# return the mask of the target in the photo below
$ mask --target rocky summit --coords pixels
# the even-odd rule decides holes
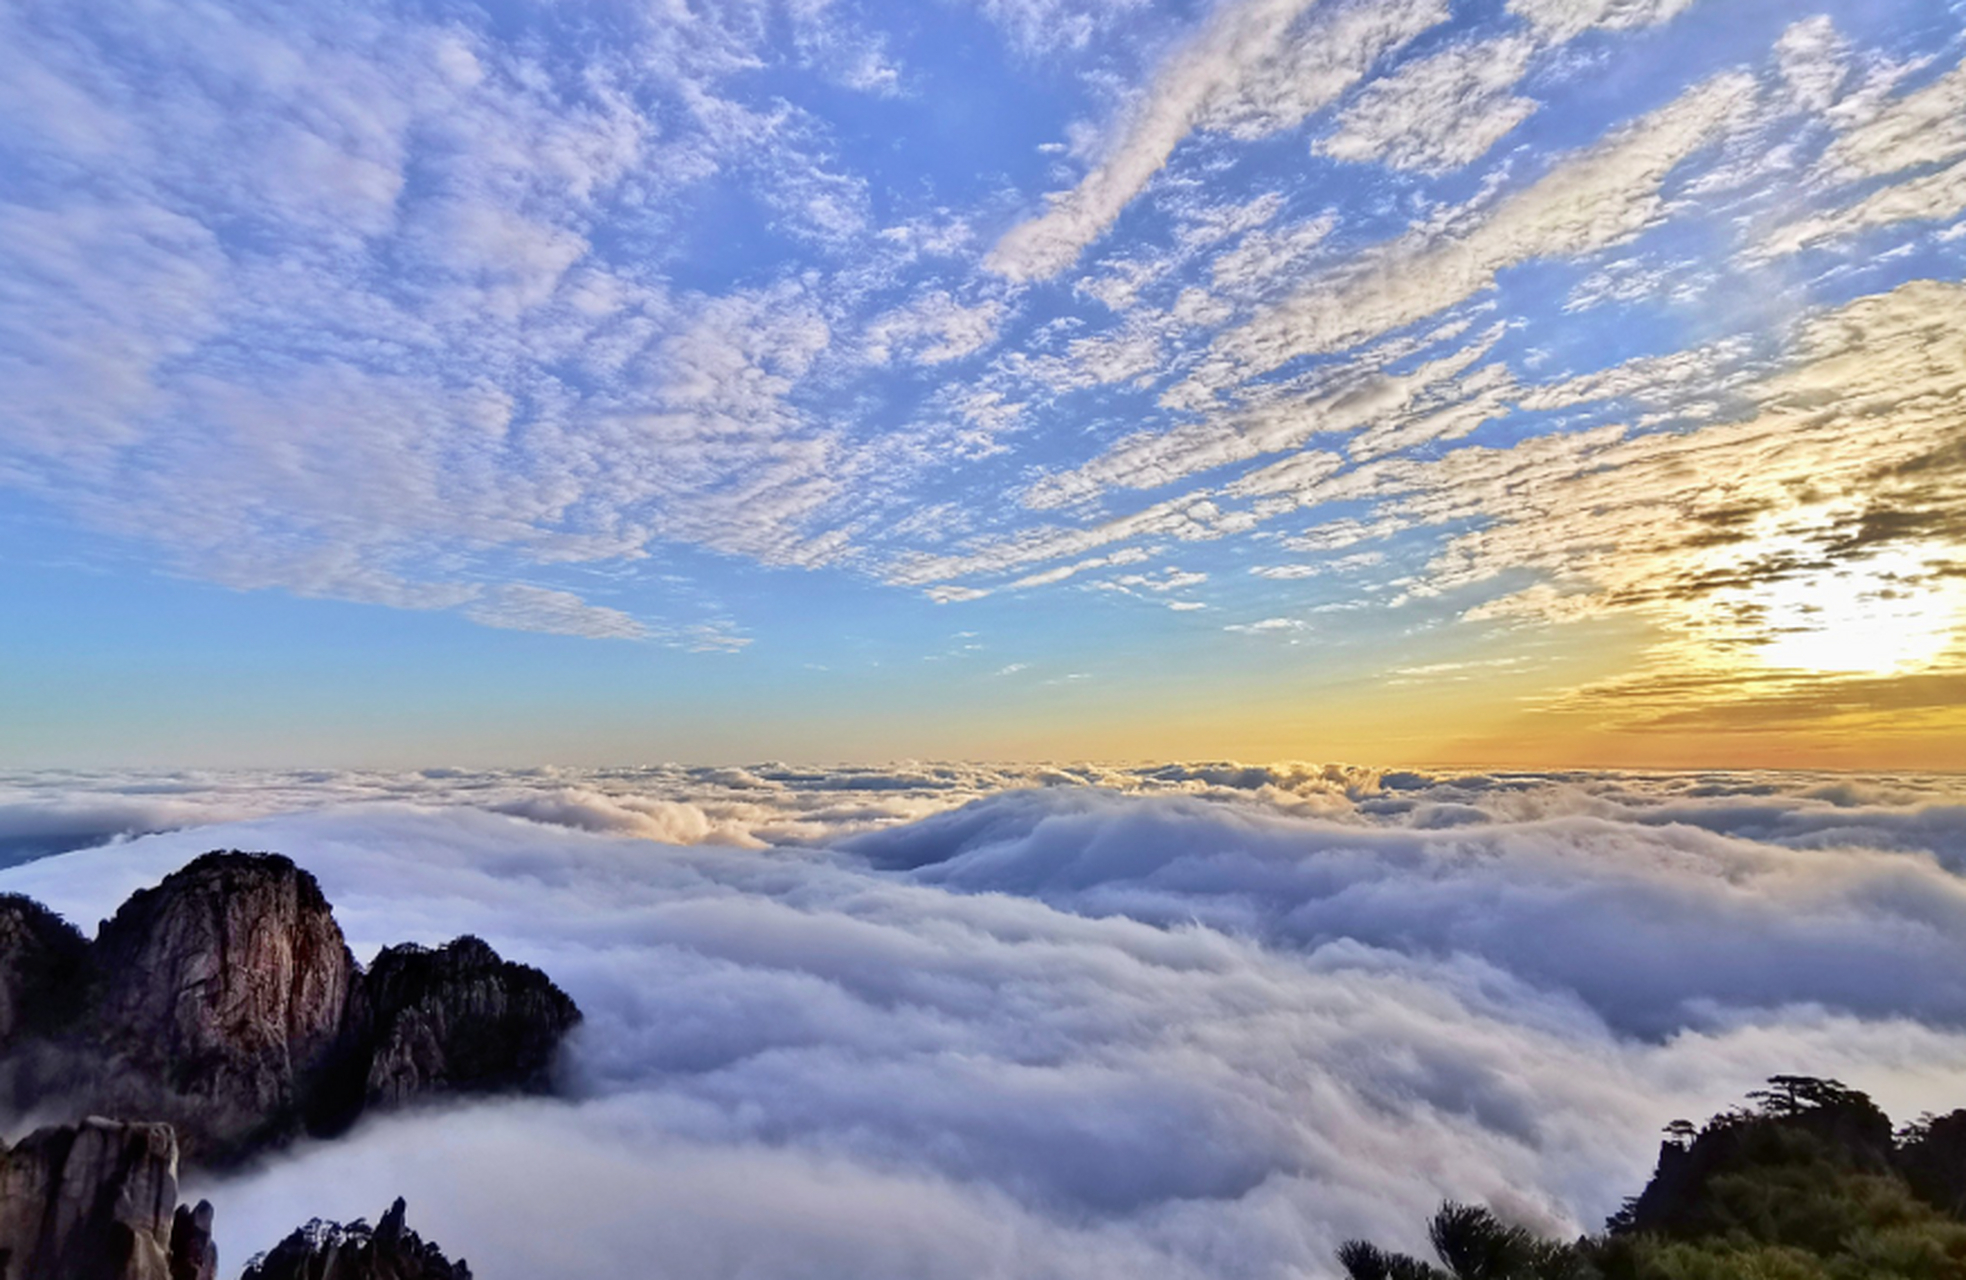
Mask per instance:
[[[572,1001],[539,970],[503,960],[487,943],[467,936],[435,950],[409,945],[385,949],[367,973],[355,960],[314,877],[280,854],[209,853],[129,899],[101,928],[92,944],[37,904],[22,898],[0,899],[0,1091],[15,1107],[166,1121],[174,1126],[185,1159],[210,1166],[228,1165],[304,1133],[333,1134],[371,1107],[396,1107],[433,1095],[547,1088],[556,1047],[581,1015]]]
[[[540,971],[504,962],[487,943],[467,935],[434,950],[407,943],[381,951],[361,985],[358,1041],[369,1047],[364,1077],[369,1105],[396,1106],[426,1094],[501,1090],[536,1091],[546,1086],[555,1049],[569,1024],[570,1002]]]
[[[347,1226],[317,1219],[296,1230],[273,1249],[249,1262],[241,1280],[471,1280],[471,1271],[463,1258],[452,1264],[437,1245],[425,1241],[405,1226],[406,1203],[399,1197],[374,1228],[360,1220]]]
[[[276,1141],[294,1129],[320,1076],[336,1056],[358,968],[315,878],[286,859],[232,852],[208,854],[153,888],[138,891],[101,927],[90,956],[99,977],[82,1024],[86,1045],[103,1053],[108,1070],[96,1072],[94,1106],[172,1121],[192,1150],[224,1155]]]

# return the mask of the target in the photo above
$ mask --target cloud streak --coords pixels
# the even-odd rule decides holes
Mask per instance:
[[[1663,213],[1661,187],[1672,170],[1694,153],[1718,141],[1722,130],[1742,112],[1754,88],[1751,78],[1729,74],[1704,83],[1591,150],[1556,163],[1545,177],[1474,218],[1466,233],[1398,242],[1313,285],[1225,340],[1225,350],[1258,369],[1273,368],[1299,354],[1341,350],[1373,336],[1422,320],[1492,285],[1501,269],[1539,258],[1576,256],[1635,237]]]
[[[992,269],[1015,280],[1046,279],[1065,269],[1115,221],[1195,128],[1216,128],[1249,138],[1292,126],[1360,80],[1379,57],[1447,18],[1446,6],[1438,0],[1402,0],[1369,9],[1357,5],[1333,17],[1315,16],[1292,34],[1315,0],[1232,0],[1217,7],[1197,33],[1168,58],[1120,126],[1109,151],[1072,190],[1053,196],[1048,211],[1014,227],[1001,238],[987,260]]]

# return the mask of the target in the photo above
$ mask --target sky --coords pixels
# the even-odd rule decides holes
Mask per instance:
[[[9,1],[0,25],[0,765],[487,765],[753,760],[1257,758],[1472,764],[1966,769],[1966,13],[1958,0],[1799,4],[1791,0],[1017,0],[274,4]]]

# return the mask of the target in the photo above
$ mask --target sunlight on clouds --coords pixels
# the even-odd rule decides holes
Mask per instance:
[[[1952,321],[1966,303],[1962,287],[1921,282],[1808,319],[1795,364],[1744,390],[1764,407],[1759,417],[1671,434],[1602,437],[1544,471],[1533,494],[1497,492],[1480,505],[1495,523],[1452,540],[1433,568],[1436,588],[1491,579],[1510,564],[1538,567],[1550,581],[1471,608],[1470,619],[1533,618],[1560,624],[1633,609],[1658,619],[1666,636],[1636,676],[1595,686],[1584,700],[1602,713],[1643,717],[1679,701],[1677,709],[1798,693],[1794,678],[1905,674],[1942,662],[1960,623],[1966,525],[1953,436],[1966,395],[1966,337]],[[1858,706],[1885,696],[1877,689],[1849,689]]]
[[[1966,559],[1966,548],[1910,545],[1882,552],[1867,560],[1779,579],[1745,590],[1741,605],[1759,615],[1759,629],[1768,637],[1755,648],[1754,657],[1770,668],[1883,676],[1930,666],[1949,646],[1966,635],[1966,587],[1958,578],[1930,582],[1930,564]]]

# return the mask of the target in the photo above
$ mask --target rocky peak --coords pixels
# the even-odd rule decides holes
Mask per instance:
[[[152,888],[137,891],[99,930],[95,951],[105,979],[95,1013],[104,1026],[148,1038],[150,1048],[175,1061],[214,1056],[268,1058],[291,1072],[324,1054],[339,1034],[355,965],[330,907],[313,876],[283,856],[234,852],[205,854]]]
[[[194,1206],[178,1205],[178,1145],[169,1124],[123,1123],[92,1117],[74,1126],[52,1126],[37,1130],[11,1149],[0,1146],[0,1280],[218,1280],[218,1257],[212,1242],[214,1209],[206,1200]],[[465,1261],[450,1262],[440,1248],[407,1228],[405,1202],[399,1198],[373,1229],[361,1220],[346,1227],[315,1219],[248,1264],[244,1280],[472,1280]]]
[[[100,929],[92,954],[100,982],[86,1022],[90,1038],[114,1055],[115,1065],[102,1082],[119,1111],[178,1121],[198,1155],[223,1157],[298,1127],[306,1092],[339,1043],[357,967],[316,879],[283,856],[234,852],[210,852],[128,900]]]
[[[215,1214],[211,1202],[202,1200],[195,1206],[179,1205],[173,1217],[169,1266],[170,1280],[216,1280],[218,1260],[212,1233]]]
[[[545,1089],[557,1043],[581,1016],[573,1003],[541,970],[504,960],[483,940],[467,935],[435,950],[410,944],[384,949],[367,972],[363,986],[368,1023],[365,1038],[372,1047],[366,1071],[366,1093],[372,1104],[398,1105],[422,1093]]]
[[[362,1219],[346,1226],[316,1219],[295,1231],[273,1249],[250,1261],[241,1280],[471,1280],[471,1272],[463,1258],[452,1264],[437,1245],[427,1242],[406,1227],[406,1204],[400,1197],[373,1229]]]

